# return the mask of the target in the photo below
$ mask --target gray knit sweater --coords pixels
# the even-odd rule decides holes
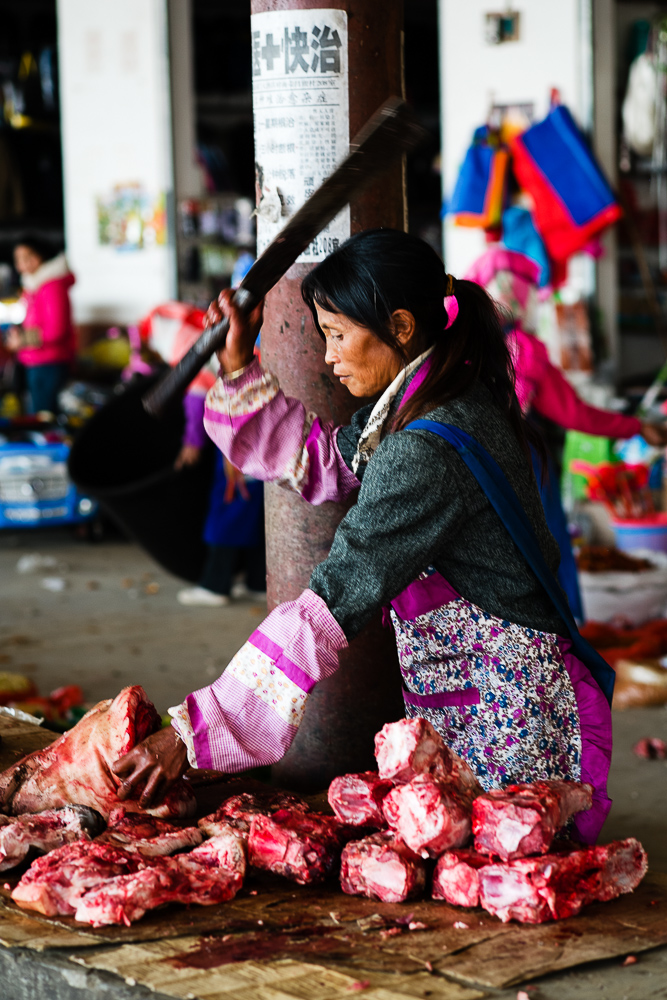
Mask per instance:
[[[567,634],[564,624],[467,466],[450,443],[429,431],[403,431],[386,435],[367,465],[361,465],[358,475],[362,483],[356,503],[339,525],[328,558],[314,569],[309,587],[321,596],[349,639],[354,638],[379,608],[386,605],[431,565],[465,598],[490,614],[535,630]],[[555,573],[559,563],[559,547],[548,530],[534,472],[510,425],[484,386],[478,384],[469,393],[427,414],[428,419],[455,425],[477,440],[496,459],[520,499],[533,526],[546,561]],[[365,406],[338,433],[338,447],[348,468],[372,406]],[[397,407],[409,381],[393,403]]]

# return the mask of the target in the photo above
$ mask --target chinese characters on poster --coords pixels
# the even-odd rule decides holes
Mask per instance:
[[[348,88],[347,15],[345,11],[330,9],[264,12],[252,16],[252,48],[255,148],[258,195],[258,253],[262,251],[296,211],[349,152],[349,111]],[[347,206],[319,235],[297,260],[314,263],[322,260],[350,235],[350,214]]]

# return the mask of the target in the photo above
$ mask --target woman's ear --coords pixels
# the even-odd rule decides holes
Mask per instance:
[[[400,309],[393,312],[392,317],[393,331],[397,341],[405,348],[414,336],[416,331],[416,322],[413,314],[407,310]]]

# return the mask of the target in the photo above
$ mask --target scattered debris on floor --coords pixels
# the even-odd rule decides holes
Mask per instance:
[[[40,583],[41,587],[46,590],[55,593],[60,593],[67,589],[67,581],[61,577],[43,577]]]
[[[658,759],[662,760],[667,759],[667,743],[663,740],[654,736],[653,738],[644,738],[638,741],[633,748],[635,755],[644,759]]]
[[[19,558],[16,565],[16,571],[21,574],[28,574],[58,568],[58,562],[53,556],[45,556],[38,553],[27,553]]]

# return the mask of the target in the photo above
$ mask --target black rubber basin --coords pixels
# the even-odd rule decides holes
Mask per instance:
[[[143,408],[141,400],[143,394],[157,378],[139,378],[96,413],[82,429],[74,442],[69,459],[69,475],[79,489],[97,500],[129,536],[139,544],[164,568],[185,580],[196,582],[200,578],[206,553],[202,538],[212,480],[214,447],[207,448],[198,464],[176,472],[173,465],[180,449],[184,425],[184,414],[180,402],[171,407],[161,419],[150,417]]]

